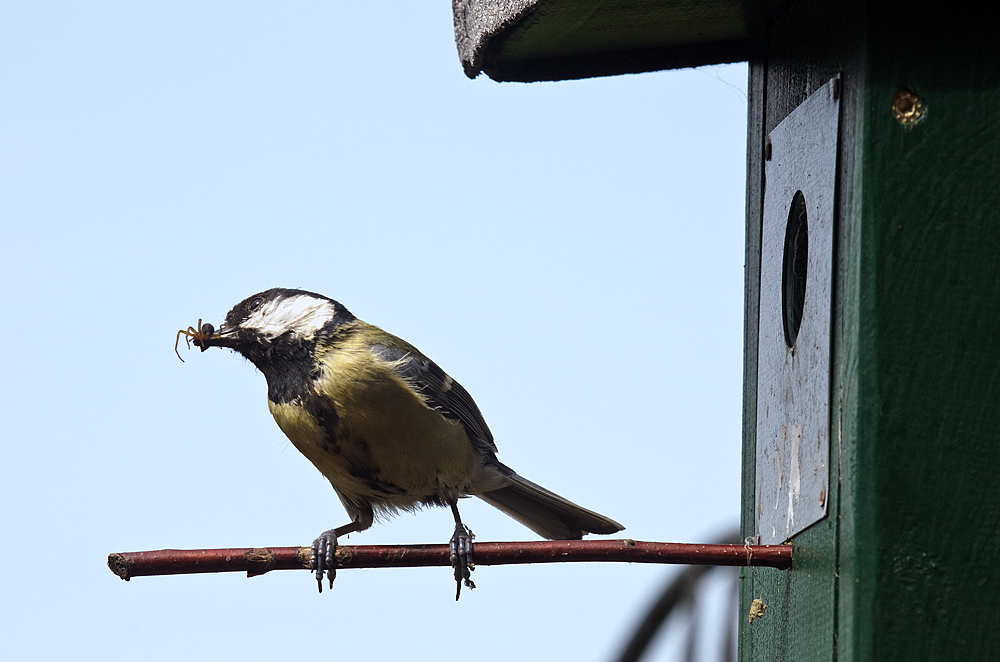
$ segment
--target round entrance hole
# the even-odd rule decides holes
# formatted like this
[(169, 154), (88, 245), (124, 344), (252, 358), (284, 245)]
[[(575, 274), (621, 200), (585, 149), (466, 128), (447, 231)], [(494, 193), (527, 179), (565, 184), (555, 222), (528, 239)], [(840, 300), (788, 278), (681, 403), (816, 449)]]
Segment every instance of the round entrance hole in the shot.
[(798, 191), (794, 194), (791, 204), (785, 234), (782, 274), (782, 308), (785, 342), (789, 348), (794, 347), (802, 322), (807, 276), (808, 254), (808, 230), (806, 204), (802, 192)]

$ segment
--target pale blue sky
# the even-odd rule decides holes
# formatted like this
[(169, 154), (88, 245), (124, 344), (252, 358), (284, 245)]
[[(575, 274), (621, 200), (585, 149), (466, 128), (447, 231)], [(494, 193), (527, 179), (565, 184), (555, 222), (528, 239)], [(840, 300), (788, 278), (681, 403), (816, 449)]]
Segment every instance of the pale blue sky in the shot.
[[(8, 557), (0, 570), (0, 659), (252, 659), (312, 656), (316, 659), (608, 659), (672, 569), (610, 564), (481, 567), (458, 604), (447, 568), (343, 571), (333, 591), (319, 596), (305, 572), (119, 579), (104, 566), (108, 552), (176, 548), (303, 545), (347, 518), (329, 484), (286, 441), (267, 412), (263, 376), (227, 351), (173, 353), (175, 331), (202, 318), (218, 325), (229, 307), (251, 293), (276, 286), (312, 289), (338, 299), (358, 316), (416, 344), (473, 393), (496, 438), (502, 460), (533, 481), (624, 523), (627, 538), (703, 542), (738, 521), (741, 407), (746, 65), (557, 83), (507, 84), (465, 78), (454, 47), (450, 3), (7, 2), (0, 13), (0, 271), (4, 284), (0, 528)], [(450, 512), (440, 509), (400, 517), (349, 538), (349, 544), (444, 543), (453, 532)], [(463, 517), (481, 540), (537, 539), (529, 530), (475, 499), (462, 502)]]

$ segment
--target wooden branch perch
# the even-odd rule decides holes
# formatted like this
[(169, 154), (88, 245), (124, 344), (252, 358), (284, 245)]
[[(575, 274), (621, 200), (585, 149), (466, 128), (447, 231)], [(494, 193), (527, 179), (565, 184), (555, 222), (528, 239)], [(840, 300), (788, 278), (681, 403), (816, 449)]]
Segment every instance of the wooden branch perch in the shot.
[[(792, 565), (791, 546), (694, 544), (645, 542), (625, 539), (521, 542), (475, 542), (473, 550), (476, 565), (564, 562), (614, 562), (738, 566), (760, 566), (787, 569)], [(113, 553), (108, 556), (108, 565), (113, 572), (126, 581), (137, 576), (247, 571), (248, 576), (256, 576), (272, 570), (309, 569), (311, 557), (310, 547), (276, 547), (188, 550), (164, 550), (140, 552)], [(433, 545), (353, 546), (339, 546), (336, 553), (338, 569), (390, 567), (450, 566), (448, 544)]]

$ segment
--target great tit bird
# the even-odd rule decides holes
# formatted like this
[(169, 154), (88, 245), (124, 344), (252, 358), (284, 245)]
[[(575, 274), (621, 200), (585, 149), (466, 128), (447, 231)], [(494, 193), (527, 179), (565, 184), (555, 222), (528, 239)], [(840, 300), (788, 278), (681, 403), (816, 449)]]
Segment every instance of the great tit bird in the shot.
[(322, 295), (300, 290), (275, 288), (251, 296), (234, 306), (217, 332), (208, 324), (188, 335), (202, 351), (213, 346), (233, 349), (254, 364), (266, 377), (269, 408), (276, 422), (295, 447), (330, 481), (352, 522), (324, 532), (312, 543), (312, 564), (321, 592), (324, 570), (333, 588), (337, 537), (369, 528), (376, 518), (431, 505), (451, 507), (456, 527), (449, 544), (459, 598), (463, 583), (472, 589), (471, 531), (463, 524), (458, 511), (458, 498), (474, 494), (547, 539), (580, 539), (585, 533), (612, 534), (624, 528), (615, 521), (577, 505), (521, 477), (497, 459), (494, 439), (473, 398), (462, 386), (412, 345), (355, 317), (341, 303)]

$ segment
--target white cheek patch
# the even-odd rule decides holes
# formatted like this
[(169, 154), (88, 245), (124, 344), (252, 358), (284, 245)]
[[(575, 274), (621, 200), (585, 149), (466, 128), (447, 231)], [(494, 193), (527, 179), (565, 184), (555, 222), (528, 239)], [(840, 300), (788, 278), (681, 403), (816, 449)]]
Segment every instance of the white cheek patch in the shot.
[(335, 315), (335, 306), (329, 301), (305, 295), (298, 295), (288, 298), (266, 302), (245, 321), (241, 326), (254, 329), (265, 337), (272, 339), (289, 331), (300, 338), (309, 339)]

